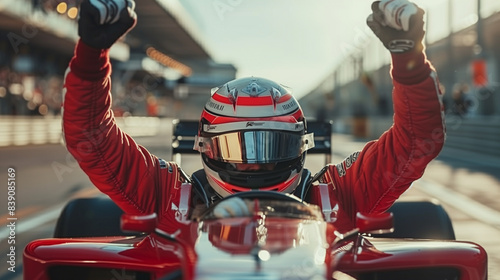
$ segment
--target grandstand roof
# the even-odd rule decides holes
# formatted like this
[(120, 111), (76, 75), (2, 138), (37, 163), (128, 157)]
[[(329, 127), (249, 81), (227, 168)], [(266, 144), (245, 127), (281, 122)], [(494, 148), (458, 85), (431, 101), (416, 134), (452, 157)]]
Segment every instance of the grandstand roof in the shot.
[[(196, 60), (203, 60), (211, 58), (202, 44), (195, 25), (190, 22), (190, 18), (177, 1), (153, 0), (141, 0), (136, 2), (136, 10), (138, 17), (138, 24), (131, 32), (127, 42), (134, 49), (138, 51), (144, 50), (144, 46), (152, 46), (166, 54), (181, 61), (185, 59)], [(78, 38), (76, 21), (58, 14), (54, 11), (45, 12), (35, 7), (26, 8), (27, 1), (11, 1), (11, 5), (0, 6), (0, 32), (11, 35), (10, 39), (14, 38), (18, 44), (37, 45), (67, 55), (72, 55), (75, 42)]]
[(137, 2), (136, 11), (138, 15), (138, 24), (131, 34), (147, 44), (151, 44), (156, 48), (173, 57), (179, 59), (205, 59), (210, 57), (202, 43), (195, 24), (191, 22), (190, 17), (183, 8), (177, 1), (151, 0), (142, 0)]

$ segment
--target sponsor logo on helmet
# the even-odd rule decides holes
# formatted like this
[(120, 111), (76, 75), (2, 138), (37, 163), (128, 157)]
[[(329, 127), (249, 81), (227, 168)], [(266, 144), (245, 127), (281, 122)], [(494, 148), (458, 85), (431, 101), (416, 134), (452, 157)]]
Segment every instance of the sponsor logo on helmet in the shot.
[(250, 95), (251, 96), (257, 96), (261, 94), (266, 91), (266, 88), (259, 85), (256, 81), (252, 81), (251, 83), (246, 86), (246, 88), (243, 88), (242, 91)]
[(213, 125), (205, 125), (205, 131), (209, 132), (207, 131), (213, 130), (217, 128), (217, 126)]
[(291, 100), (291, 101), (287, 103), (282, 105), (283, 110), (289, 110), (297, 106), (296, 102), (293, 100)]
[(260, 126), (264, 125), (264, 122), (255, 122), (251, 121), (253, 122), (248, 122), (246, 123), (246, 127)]
[(214, 102), (213, 101), (209, 101), (207, 104), (207, 106), (211, 108), (219, 111), (223, 111), (225, 106)]

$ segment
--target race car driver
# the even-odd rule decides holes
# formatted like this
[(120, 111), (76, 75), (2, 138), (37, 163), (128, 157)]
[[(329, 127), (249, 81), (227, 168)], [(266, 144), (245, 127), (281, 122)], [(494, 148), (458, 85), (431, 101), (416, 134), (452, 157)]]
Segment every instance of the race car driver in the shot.
[[(195, 148), (201, 153), (204, 169), (192, 176), (186, 176), (177, 164), (159, 159), (137, 143), (117, 126), (112, 110), (109, 48), (121, 37), (134, 27), (136, 20), (133, 0), (84, 0), (81, 5), (78, 33), (80, 37), (65, 80), (65, 95), (63, 107), (63, 130), (67, 148), (98, 189), (110, 196), (125, 212), (133, 214), (157, 213), (160, 227), (171, 234), (190, 219), (205, 187), (198, 184), (205, 184), (219, 198), (233, 193), (261, 189), (292, 193), (303, 183), (304, 160), (307, 149), (311, 148), (312, 136), (307, 131), (307, 124), (299, 104), (287, 89), (276, 83), (262, 78), (244, 78), (231, 81), (219, 87), (208, 101), (202, 114)], [(407, 0), (385, 0), (372, 3), (372, 13), (367, 20), (368, 25), (392, 55), (391, 73), (393, 80), (394, 124), (378, 140), (367, 143), (362, 151), (355, 152), (343, 162), (328, 165), (319, 175), (316, 183), (326, 187), (322, 199), (310, 201), (318, 204), (326, 197), (335, 212), (335, 223), (339, 229), (353, 229), (356, 212), (375, 213), (386, 211), (413, 181), (421, 177), (427, 164), (438, 155), (443, 145), (445, 132), (442, 99), (436, 74), (424, 53), (423, 39), (424, 33), (423, 10)], [(249, 205), (240, 199), (228, 199), (217, 208), (216, 215), (229, 216), (250, 211)], [(204, 199), (206, 205), (215, 201)]]

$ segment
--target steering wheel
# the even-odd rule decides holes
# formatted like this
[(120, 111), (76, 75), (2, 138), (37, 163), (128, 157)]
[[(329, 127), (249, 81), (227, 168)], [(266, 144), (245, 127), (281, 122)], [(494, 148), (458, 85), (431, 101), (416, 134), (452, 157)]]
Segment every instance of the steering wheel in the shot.
[(199, 220), (203, 220), (210, 216), (213, 212), (214, 208), (220, 203), (229, 199), (236, 197), (243, 199), (251, 199), (268, 200), (288, 202), (301, 204), (302, 206), (307, 204), (301, 200), (297, 197), (293, 195), (272, 191), (246, 191), (244, 192), (240, 192), (232, 194), (221, 199), (213, 204), (203, 212), (200, 216)]
[(284, 193), (272, 191), (244, 191), (246, 192), (241, 192), (235, 193), (224, 198), (217, 202), (218, 203), (227, 199), (234, 197), (238, 197), (242, 199), (249, 199), (270, 200), (284, 201), (302, 203), (304, 202), (297, 197), (296, 196)]

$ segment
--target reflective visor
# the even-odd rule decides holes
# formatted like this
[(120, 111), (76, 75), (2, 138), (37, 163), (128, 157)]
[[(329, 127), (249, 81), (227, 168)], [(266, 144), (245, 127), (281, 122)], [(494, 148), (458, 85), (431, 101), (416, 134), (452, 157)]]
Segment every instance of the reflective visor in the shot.
[(314, 147), (313, 133), (303, 135), (281, 131), (265, 130), (263, 131), (247, 131), (233, 132), (210, 137), (196, 137), (194, 149), (203, 153), (212, 159), (219, 161), (237, 163), (271, 163), (294, 159), (298, 157), (307, 150)]

